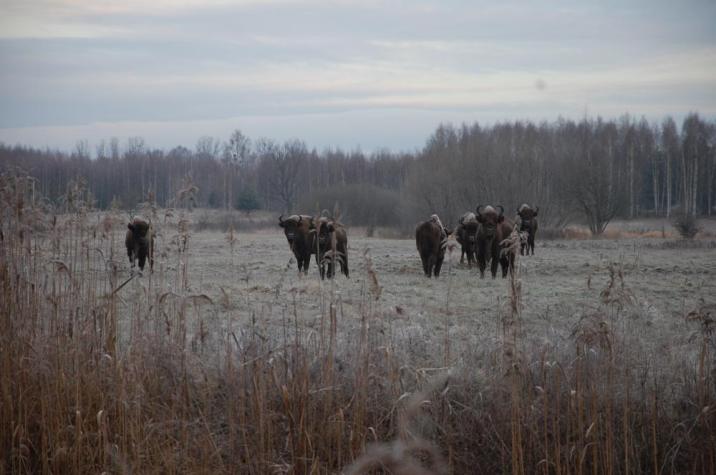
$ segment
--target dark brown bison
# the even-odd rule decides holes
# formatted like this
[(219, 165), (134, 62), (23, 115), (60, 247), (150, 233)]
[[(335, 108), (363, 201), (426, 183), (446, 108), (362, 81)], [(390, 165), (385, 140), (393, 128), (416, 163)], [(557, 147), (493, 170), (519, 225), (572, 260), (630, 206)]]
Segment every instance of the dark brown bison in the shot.
[(474, 213), (469, 212), (461, 216), (454, 232), (457, 241), (461, 246), (462, 251), (461, 254), (460, 263), (463, 264), (465, 256), (467, 256), (468, 264), (471, 268), (475, 261), (476, 245), (476, 234), (479, 224)]
[(519, 232), (526, 234), (526, 243), (523, 239), (521, 243), (520, 254), (525, 256), (525, 247), (527, 252), (528, 256), (531, 250), (532, 255), (534, 255), (535, 237), (538, 227), (538, 223), (536, 218), (540, 207), (535, 207), (534, 211), (528, 204), (523, 204), (518, 208), (519, 224)]
[(347, 249), (347, 234), (345, 229), (342, 224), (326, 216), (322, 216), (315, 219), (318, 244), (318, 251), (320, 256), (319, 263), (320, 274), (322, 279), (326, 277), (331, 278), (335, 275), (336, 263), (340, 265), (341, 271), (348, 279), (349, 273)]
[(446, 250), (448, 237), (452, 232), (443, 226), (438, 216), (434, 213), (429, 220), (421, 223), (416, 228), (416, 244), (422, 263), (424, 272), (427, 277), (439, 277), (440, 272)]
[(282, 214), (279, 218), (279, 226), (283, 228), (290, 248), (293, 252), (296, 259), (299, 272), (307, 273), (309, 267), (311, 255), (316, 253), (315, 228), (314, 229), (313, 217), (304, 215), (292, 215), (284, 220)]
[(154, 255), (154, 233), (151, 224), (139, 218), (135, 218), (132, 222), (128, 223), (128, 228), (125, 239), (125, 244), (132, 271), (135, 267), (135, 261), (139, 259), (139, 269), (143, 271), (147, 258), (149, 259), (150, 271), (153, 271)]
[(481, 278), (483, 278), (488, 261), (491, 263), (491, 273), (493, 278), (496, 278), (498, 263), (501, 265), (503, 278), (507, 276), (508, 270), (511, 270), (514, 263), (514, 256), (510, 253), (502, 252), (501, 242), (511, 234), (513, 229), (513, 224), (504, 218), (504, 208), (498, 204), (499, 212), (491, 206), (485, 206), (479, 205), (476, 210), (476, 219), (480, 224), (478, 228), (476, 236), (477, 252), (477, 260)]

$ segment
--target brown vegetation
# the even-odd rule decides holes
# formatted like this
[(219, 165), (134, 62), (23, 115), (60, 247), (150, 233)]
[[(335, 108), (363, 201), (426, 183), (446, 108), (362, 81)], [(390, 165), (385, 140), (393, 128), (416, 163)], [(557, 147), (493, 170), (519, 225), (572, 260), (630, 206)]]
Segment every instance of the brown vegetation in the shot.
[[(363, 473), (370, 469), (406, 473), (709, 473), (716, 471), (714, 305), (706, 301), (684, 316), (693, 328), (692, 355), (674, 355), (668, 367), (651, 366), (652, 355), (635, 343), (634, 299), (622, 267), (614, 264), (599, 299), (586, 307), (569, 340), (535, 347), (524, 345), (522, 289), (526, 278), (517, 272), (507, 280), (505, 306), (496, 307), (503, 337), (492, 346), (458, 354), (451, 349), (449, 295), (445, 310), (434, 318), (444, 320), (444, 345), (429, 348), (425, 365), (410, 359), (415, 347), (399, 337), (386, 310), (381, 307), (381, 276), (369, 265), (358, 313), (346, 315), (341, 295), (330, 285), (321, 288), (318, 321), (310, 327), (299, 321), (296, 305), (278, 304), (279, 296), (291, 301), (284, 268), (275, 287), (266, 290), (283, 310), (283, 324), (269, 332), (255, 318), (240, 326), (216, 327), (217, 301), (201, 291), (187, 257), (194, 251), (187, 216), (181, 213), (152, 218), (163, 244), (154, 274), (128, 281), (119, 250), (126, 217), (114, 212), (94, 218), (80, 189), (68, 201), (68, 214), (56, 214), (33, 195), (33, 181), (21, 176), (1, 175), (0, 196), (0, 473), (333, 473)], [(122, 297), (132, 287), (138, 300)], [(518, 241), (507, 242), (515, 255)]]

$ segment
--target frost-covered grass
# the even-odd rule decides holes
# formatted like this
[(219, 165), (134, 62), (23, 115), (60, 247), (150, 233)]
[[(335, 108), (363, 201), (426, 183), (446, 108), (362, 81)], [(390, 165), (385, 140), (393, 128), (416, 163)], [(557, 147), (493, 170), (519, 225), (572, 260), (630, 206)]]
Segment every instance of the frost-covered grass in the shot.
[(538, 241), (536, 256), (521, 258), (516, 279), (479, 279), (476, 270), (459, 265), (457, 248), (449, 256), (439, 280), (423, 278), (413, 240), (369, 239), (348, 233), (351, 277), (320, 282), (314, 260), (308, 276), (299, 276), (279, 227), (244, 234), (193, 230), (194, 213), (154, 211), (158, 234), (155, 273), (132, 277), (123, 247), (125, 217), (118, 213), (87, 213), (80, 208), (55, 220), (48, 210), (18, 209), (22, 183), (6, 183), (0, 254), (0, 395), (0, 469), (10, 473), (48, 472), (355, 473), (378, 467), (397, 473), (654, 473), (707, 472), (716, 470), (713, 320), (716, 290), (716, 248), (707, 244), (673, 247), (664, 239)]

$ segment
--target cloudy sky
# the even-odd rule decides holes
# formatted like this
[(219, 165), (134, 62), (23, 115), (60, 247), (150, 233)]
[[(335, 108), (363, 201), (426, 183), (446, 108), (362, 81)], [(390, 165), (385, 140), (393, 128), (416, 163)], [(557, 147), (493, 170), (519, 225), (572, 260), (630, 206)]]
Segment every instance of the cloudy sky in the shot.
[(614, 118), (627, 113), (657, 121), (670, 114), (678, 120), (691, 110), (710, 118), (716, 117), (716, 2), (708, 0), (489, 2), (472, 1), (288, 0), (0, 0), (0, 141), (70, 150), (78, 140), (87, 140), (92, 148), (101, 138), (142, 136), (149, 146), (168, 149), (180, 144), (193, 149), (200, 135), (225, 139), (237, 127), (250, 137), (299, 138), (316, 147), (418, 149), (441, 121), (454, 123), (528, 119), (536, 121), (599, 116)]

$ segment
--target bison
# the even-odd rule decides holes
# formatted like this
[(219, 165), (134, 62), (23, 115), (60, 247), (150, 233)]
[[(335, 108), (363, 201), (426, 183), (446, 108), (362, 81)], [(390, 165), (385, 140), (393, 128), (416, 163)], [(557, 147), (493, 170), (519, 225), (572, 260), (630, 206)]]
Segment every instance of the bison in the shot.
[(154, 255), (154, 233), (151, 224), (139, 218), (135, 218), (132, 222), (128, 223), (128, 228), (125, 239), (125, 244), (132, 271), (135, 267), (135, 262), (138, 258), (140, 271), (143, 271), (147, 258), (149, 259), (150, 271), (153, 271)]
[(322, 279), (326, 277), (331, 278), (335, 276), (336, 262), (340, 265), (341, 271), (348, 279), (349, 273), (347, 249), (347, 234), (345, 229), (342, 224), (326, 216), (321, 216), (314, 221), (317, 222), (316, 231), (318, 242), (318, 257), (320, 273)]
[(477, 259), (481, 278), (484, 278), (485, 270), (488, 262), (491, 262), (491, 273), (493, 278), (496, 278), (498, 263), (501, 265), (503, 278), (507, 276), (508, 270), (511, 270), (514, 264), (514, 256), (510, 253), (504, 253), (501, 244), (512, 232), (513, 228), (513, 224), (504, 218), (504, 208), (499, 205), (500, 213), (498, 214), (496, 209), (491, 206), (485, 206), (481, 213), (482, 204), (476, 207), (476, 219), (480, 223), (476, 235)]
[(421, 223), (416, 228), (416, 246), (421, 258), (423, 268), (425, 275), (429, 278), (433, 276), (437, 278), (439, 276), (445, 253), (448, 237), (452, 232), (443, 226), (438, 216), (434, 213), (429, 220)]
[(467, 257), (469, 267), (471, 267), (475, 261), (476, 246), (475, 242), (477, 229), (479, 224), (474, 213), (468, 212), (463, 215), (458, 221), (458, 224), (454, 232), (457, 241), (461, 246), (462, 251), (461, 254), (460, 263), (462, 264), (466, 255)]
[(315, 230), (313, 221), (313, 217), (304, 215), (292, 215), (284, 220), (282, 214), (279, 218), (279, 226), (283, 228), (289, 245), (296, 258), (299, 272), (307, 273), (309, 267), (311, 255), (316, 253)]
[(540, 207), (535, 207), (534, 211), (528, 204), (522, 204), (517, 210), (520, 222), (519, 225), (519, 229), (520, 233), (525, 233), (527, 237), (526, 242), (522, 241), (520, 249), (520, 254), (525, 256), (525, 248), (528, 256), (531, 250), (532, 255), (534, 255), (535, 237), (538, 227), (538, 223), (536, 217)]

